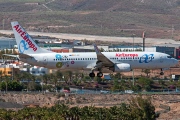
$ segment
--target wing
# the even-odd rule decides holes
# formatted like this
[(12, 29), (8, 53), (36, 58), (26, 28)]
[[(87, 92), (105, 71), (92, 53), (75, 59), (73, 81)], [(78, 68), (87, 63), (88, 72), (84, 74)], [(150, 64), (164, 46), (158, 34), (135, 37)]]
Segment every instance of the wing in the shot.
[(105, 67), (110, 67), (114, 66), (114, 63), (111, 61), (105, 56), (101, 53), (96, 44), (94, 44), (94, 48), (97, 56), (97, 60), (96, 65), (94, 68), (94, 71), (96, 69), (100, 70)]
[(19, 59), (19, 56), (17, 55), (8, 54), (4, 54), (2, 55), (7, 56), (17, 58)]
[(18, 59), (25, 58), (25, 59), (28, 58), (34, 58), (32, 56), (25, 54), (21, 54), (21, 53), (17, 55), (7, 54), (3, 54), (4, 56), (8, 56), (13, 57)]

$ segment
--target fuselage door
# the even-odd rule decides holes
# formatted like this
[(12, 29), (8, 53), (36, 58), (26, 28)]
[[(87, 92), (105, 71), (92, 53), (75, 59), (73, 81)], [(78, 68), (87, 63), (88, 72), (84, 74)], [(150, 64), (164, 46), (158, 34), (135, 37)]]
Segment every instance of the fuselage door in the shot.
[(47, 56), (44, 56), (43, 59), (43, 65), (47, 65), (48, 61), (48, 60)]
[(163, 63), (164, 61), (164, 59), (163, 55), (160, 55), (160, 63)]

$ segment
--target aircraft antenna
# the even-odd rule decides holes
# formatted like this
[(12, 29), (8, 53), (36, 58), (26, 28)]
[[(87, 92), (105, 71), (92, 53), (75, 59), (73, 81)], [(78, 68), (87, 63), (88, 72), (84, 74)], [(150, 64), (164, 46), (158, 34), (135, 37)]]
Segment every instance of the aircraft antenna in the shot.
[(171, 37), (173, 40), (174, 36), (174, 25), (172, 25), (172, 30)]

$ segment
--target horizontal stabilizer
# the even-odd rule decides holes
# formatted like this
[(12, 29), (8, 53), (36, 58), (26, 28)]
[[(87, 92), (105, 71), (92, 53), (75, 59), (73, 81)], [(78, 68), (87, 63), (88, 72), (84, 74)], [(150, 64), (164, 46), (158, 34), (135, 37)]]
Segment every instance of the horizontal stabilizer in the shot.
[(6, 54), (3, 54), (3, 56), (7, 56), (17, 58), (19, 59), (19, 55)]
[(19, 57), (20, 58), (34, 58), (32, 56), (25, 54), (21, 54), (20, 52)]

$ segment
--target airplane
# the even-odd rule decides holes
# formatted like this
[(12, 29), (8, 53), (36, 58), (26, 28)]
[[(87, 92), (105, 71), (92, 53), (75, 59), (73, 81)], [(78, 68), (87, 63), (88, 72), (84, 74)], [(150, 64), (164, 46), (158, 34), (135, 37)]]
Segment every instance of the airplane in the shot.
[(167, 54), (158, 52), (135, 52), (137, 51), (131, 52), (101, 52), (95, 44), (94, 43), (94, 48), (95, 52), (84, 52), (62, 53), (58, 53), (47, 50), (39, 47), (25, 30), (21, 27), (17, 21), (11, 22), (11, 23), (13, 31), (17, 44), (19, 52), (19, 55), (8, 55), (14, 57), (18, 57), (18, 59), (24, 62), (28, 63), (32, 65), (49, 68), (51, 69), (68, 70), (74, 71), (77, 70), (90, 70), (89, 76), (93, 78), (94, 76), (95, 78), (95, 71), (97, 71), (97, 77), (102, 77), (104, 71), (108, 70), (112, 72), (128, 72), (133, 70), (134, 69), (161, 69), (160, 75), (164, 74), (163, 70), (164, 70), (173, 66), (177, 64), (178, 62), (179, 61)]

